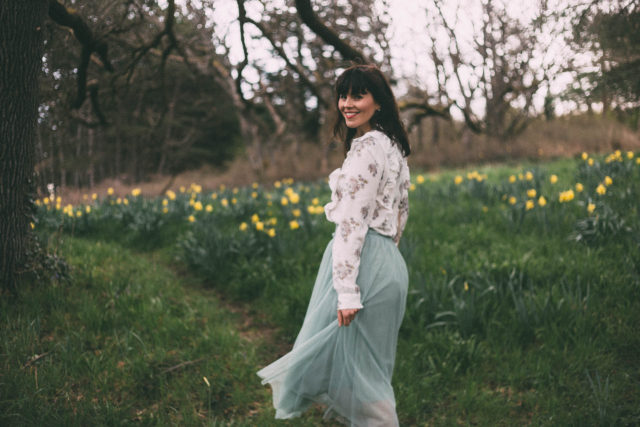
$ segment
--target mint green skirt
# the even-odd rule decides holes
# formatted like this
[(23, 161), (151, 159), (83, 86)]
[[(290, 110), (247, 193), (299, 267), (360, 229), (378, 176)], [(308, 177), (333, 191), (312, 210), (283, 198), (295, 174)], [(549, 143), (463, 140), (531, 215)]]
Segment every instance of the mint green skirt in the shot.
[(363, 307), (348, 327), (339, 327), (337, 319), (337, 295), (332, 285), (332, 240), (328, 244), (323, 256), (303, 324), (291, 351), (279, 359), (257, 372), (263, 384), (269, 384), (272, 389), (276, 418), (285, 419), (297, 417), (314, 403), (326, 405), (325, 419), (334, 418), (349, 426), (386, 427), (398, 425), (394, 393), (391, 384), (399, 329), (404, 315), (408, 284), (408, 276), (405, 262), (392, 239), (369, 229), (363, 246), (357, 282), (360, 288)]

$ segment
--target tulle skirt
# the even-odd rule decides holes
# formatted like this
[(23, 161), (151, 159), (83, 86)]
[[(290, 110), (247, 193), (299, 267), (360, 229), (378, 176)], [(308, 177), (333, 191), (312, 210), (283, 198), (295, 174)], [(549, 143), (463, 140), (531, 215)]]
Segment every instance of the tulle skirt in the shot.
[(269, 384), (272, 388), (276, 418), (285, 419), (297, 417), (315, 402), (326, 406), (324, 418), (334, 418), (349, 426), (383, 427), (398, 426), (394, 394), (391, 384), (399, 330), (405, 310), (408, 282), (408, 276), (405, 262), (392, 239), (369, 229), (363, 246), (357, 282), (360, 288), (363, 307), (348, 327), (339, 327), (337, 319), (337, 295), (332, 285), (332, 240), (325, 250), (302, 327), (291, 351), (279, 359), (257, 372), (264, 384)]

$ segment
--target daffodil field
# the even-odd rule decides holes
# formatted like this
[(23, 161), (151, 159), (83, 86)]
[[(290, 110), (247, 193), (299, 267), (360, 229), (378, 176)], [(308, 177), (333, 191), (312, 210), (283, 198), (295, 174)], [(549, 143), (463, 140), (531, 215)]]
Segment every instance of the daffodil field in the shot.
[[(579, 158), (531, 165), (484, 167), (474, 170), (412, 175), (409, 222), (400, 244), (410, 275), (410, 293), (399, 343), (394, 382), (401, 425), (445, 425), (467, 423), (486, 425), (625, 425), (640, 423), (640, 276), (640, 158), (636, 153), (617, 151), (606, 156), (585, 153)], [(279, 329), (278, 340), (290, 346), (301, 324), (323, 251), (334, 229), (324, 216), (323, 207), (330, 197), (327, 182), (303, 183), (287, 179), (264, 186), (256, 183), (246, 188), (222, 187), (207, 193), (197, 184), (167, 192), (163, 197), (147, 198), (136, 189), (126, 196), (88, 194), (84, 204), (72, 206), (55, 197), (38, 200), (32, 227), (42, 236), (60, 235), (89, 242), (114, 243), (138, 252), (164, 250), (188, 274), (237, 304), (249, 304), (252, 315)], [(163, 423), (225, 425), (322, 425), (316, 412), (297, 421), (275, 423), (267, 392), (252, 373), (276, 357), (272, 346), (248, 349), (240, 346), (244, 359), (235, 360), (234, 351), (223, 352), (231, 362), (215, 362), (226, 373), (229, 363), (246, 364), (244, 371), (210, 381), (215, 373), (198, 370), (188, 373), (199, 388), (177, 404), (198, 398), (200, 417), (158, 415)], [(181, 345), (217, 352), (187, 328), (173, 337), (195, 336)], [(138, 379), (150, 387), (167, 387), (171, 382), (154, 370), (156, 377)], [(168, 411), (164, 392), (144, 404), (156, 406), (156, 412)], [(135, 419), (131, 408), (116, 416)], [(139, 419), (149, 421), (150, 412), (141, 412)]]

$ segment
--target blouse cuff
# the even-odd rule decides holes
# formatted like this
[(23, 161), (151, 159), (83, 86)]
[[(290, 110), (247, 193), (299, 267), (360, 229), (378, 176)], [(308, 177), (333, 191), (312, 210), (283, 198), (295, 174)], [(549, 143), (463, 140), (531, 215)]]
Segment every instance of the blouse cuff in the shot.
[(338, 310), (349, 309), (362, 309), (363, 307), (360, 301), (360, 293), (338, 293)]

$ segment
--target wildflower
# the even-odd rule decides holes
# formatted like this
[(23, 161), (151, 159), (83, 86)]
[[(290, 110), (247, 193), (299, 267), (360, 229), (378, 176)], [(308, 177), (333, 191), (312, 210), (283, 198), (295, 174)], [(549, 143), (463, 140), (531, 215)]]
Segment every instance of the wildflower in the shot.
[(81, 217), (82, 216), (82, 212), (83, 211), (80, 210), (76, 211), (76, 215), (77, 217)]
[(544, 196), (540, 196), (538, 200), (538, 202), (539, 206), (543, 207), (545, 206), (547, 202), (545, 197)]
[(97, 193), (93, 193), (91, 197), (92, 197), (92, 200), (96, 200), (98, 196)]
[(226, 185), (222, 184), (219, 187), (220, 191), (225, 191), (226, 189)]
[(591, 203), (589, 203), (587, 207), (587, 211), (590, 213), (591, 213), (595, 210), (596, 206), (595, 204)]
[(91, 211), (91, 206), (89, 205), (88, 204), (85, 208), (85, 212), (88, 213), (92, 212)]
[(557, 183), (558, 179), (557, 175), (553, 174), (550, 176), (550, 180), (551, 184), (553, 184)]
[(162, 211), (164, 212), (162, 213), (166, 213), (165, 214), (169, 212), (167, 211), (169, 211), (167, 207), (164, 207)]
[(195, 205), (195, 201), (194, 199), (190, 199), (189, 204), (189, 205), (193, 207)]
[(508, 200), (509, 204), (514, 205), (515, 205), (517, 201), (516, 197), (512, 196), (510, 196)]
[(312, 199), (312, 203), (314, 206), (319, 204), (319, 199), (316, 197)]
[(455, 185), (458, 185), (463, 182), (464, 178), (462, 176), (458, 175), (454, 178), (454, 181)]
[(316, 209), (316, 214), (323, 214), (324, 212), (324, 207), (322, 206), (317, 206)]
[(211, 194), (211, 198), (215, 200), (216, 198), (217, 200), (218, 196), (216, 192), (215, 192)]
[(521, 173), (518, 174), (518, 179), (521, 180), (525, 179), (524, 178), (524, 175)]
[(537, 193), (535, 189), (530, 189), (528, 190), (527, 191), (527, 196), (530, 198), (535, 198)]
[(195, 222), (195, 218), (194, 215), (189, 215), (188, 220), (190, 222)]
[(482, 211), (485, 213), (489, 211), (487, 210), (489, 210), (487, 206), (482, 206)]
[(122, 200), (119, 196), (116, 200), (117, 205), (118, 204), (121, 204), (122, 202)]
[(593, 166), (594, 162), (594, 159), (593, 158), (589, 158), (588, 160), (588, 164), (589, 166)]
[(87, 194), (83, 194), (83, 200), (87, 200), (88, 196)]
[(281, 204), (284, 206), (288, 205), (289, 202), (287, 198), (286, 197), (282, 197), (281, 200)]
[(233, 205), (237, 204), (237, 200), (234, 196), (234, 198), (232, 198), (231, 202)]
[(233, 195), (238, 194), (239, 190), (237, 187), (234, 187), (232, 191), (232, 193), (235, 194)]
[(528, 181), (534, 180), (533, 179), (533, 174), (529, 171), (527, 171), (525, 175), (525, 179)]
[(212, 212), (213, 210), (213, 206), (211, 204), (207, 204), (205, 209), (207, 213), (208, 212)]
[(257, 223), (260, 219), (258, 214), (256, 213), (254, 213), (251, 218), (251, 222), (253, 223)]
[(264, 223), (261, 221), (257, 221), (255, 225), (256, 229), (256, 230), (260, 231), (264, 230)]
[(242, 222), (239, 227), (239, 230), (242, 231), (246, 231), (248, 228), (248, 224), (246, 222)]
[(293, 192), (289, 195), (289, 199), (292, 204), (296, 204), (299, 202), (300, 198), (298, 194), (294, 192)]
[(228, 201), (226, 198), (222, 198), (224, 199), (221, 199), (221, 205), (224, 207), (228, 207), (229, 202)]
[(315, 210), (315, 206), (311, 205), (310, 204), (307, 208), (308, 213), (310, 214), (314, 214), (316, 213)]
[(186, 191), (186, 190), (184, 186), (180, 186), (179, 189), (180, 192), (183, 193)]
[(129, 203), (128, 199), (126, 197), (124, 198), (123, 199), (123, 203), (126, 205), (130, 204)]
[(527, 200), (525, 204), (525, 208), (527, 211), (533, 209), (535, 205), (534, 201), (532, 200)]
[(302, 214), (301, 213), (300, 209), (296, 209), (292, 210), (292, 214), (294, 217), (298, 217)]
[(191, 184), (191, 189), (196, 193), (200, 193), (202, 190), (202, 186), (194, 183)]
[(411, 191), (415, 191), (415, 184), (411, 184), (409, 190)]
[(268, 236), (271, 237), (275, 237), (276, 233), (275, 229), (274, 228), (270, 228), (267, 232)]
[(609, 176), (605, 176), (604, 180), (604, 184), (607, 186), (610, 186), (612, 184), (612, 180)]
[(300, 227), (298, 222), (295, 220), (293, 220), (289, 222), (289, 225), (290, 229), (294, 230), (299, 228)]
[(575, 187), (577, 192), (582, 192), (584, 188), (582, 184), (580, 183), (576, 183)]
[(632, 151), (628, 151), (627, 153), (627, 157), (628, 159), (632, 159), (634, 156), (634, 152)]
[(35, 224), (32, 222), (30, 222), (30, 226), (32, 230), (33, 229), (35, 228)]
[(113, 195), (114, 191), (115, 190), (111, 187), (110, 186), (107, 190), (108, 195)]
[(468, 282), (465, 281), (464, 284), (464, 290), (465, 292), (469, 291), (469, 287)]
[(597, 188), (596, 187), (596, 192), (600, 195), (604, 195), (606, 192), (606, 188), (603, 184), (599, 184)]
[(253, 182), (252, 184), (252, 188), (255, 189), (259, 188), (258, 187), (258, 183), (257, 182)]
[(516, 176), (514, 175), (510, 175), (508, 180), (510, 184), (511, 183), (515, 183), (516, 181)]
[(636, 164), (640, 165), (640, 157), (637, 157), (636, 160)]
[(201, 202), (199, 201), (197, 201), (193, 206), (196, 211), (201, 211), (203, 208), (203, 206)]
[(256, 199), (258, 195), (257, 192), (256, 193), (255, 191), (251, 193), (251, 197), (254, 199)]
[(281, 182), (279, 181), (275, 181), (274, 183), (274, 187), (276, 188), (280, 188), (281, 186)]
[(573, 200), (575, 195), (574, 194), (573, 190), (569, 190), (561, 192), (559, 196), (559, 200), (562, 204), (562, 202), (567, 202)]
[(273, 217), (271, 218), (266, 222), (270, 225), (276, 225), (277, 223), (277, 218)]
[(174, 192), (171, 190), (167, 190), (166, 193), (170, 200), (175, 200), (176, 196), (175, 192)]
[(424, 183), (425, 180), (423, 176), (422, 175), (418, 175), (416, 179), (416, 181), (419, 185), (420, 184)]
[(587, 156), (589, 155), (585, 152), (582, 153), (582, 158), (583, 160), (587, 160), (589, 156)]

